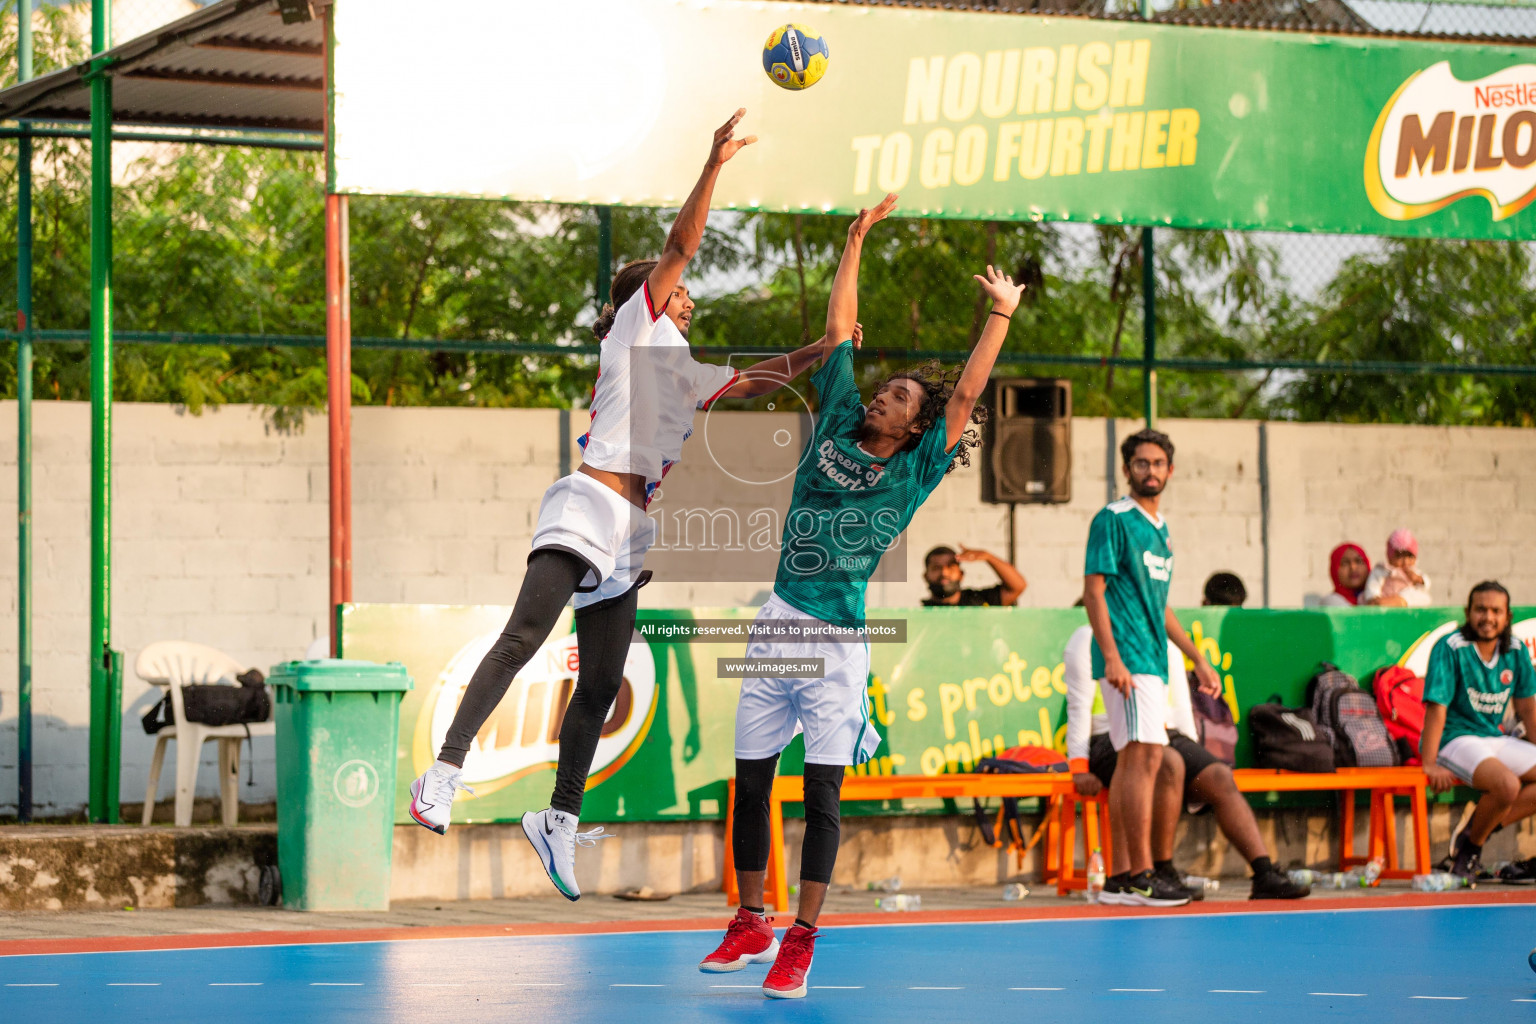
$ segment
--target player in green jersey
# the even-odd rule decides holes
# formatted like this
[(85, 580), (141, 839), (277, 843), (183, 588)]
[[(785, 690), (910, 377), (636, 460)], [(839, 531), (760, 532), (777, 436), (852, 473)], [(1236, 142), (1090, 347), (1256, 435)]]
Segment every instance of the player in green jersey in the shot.
[[(1464, 782), (1483, 792), (1471, 820), (1456, 838), (1451, 870), (1462, 877), (1477, 877), (1483, 844), (1496, 829), (1536, 814), (1536, 743), (1503, 734), (1501, 727), (1510, 700), (1527, 737), (1536, 737), (1536, 676), (1529, 651), (1513, 637), (1509, 593), (1499, 582), (1487, 581), (1477, 584), (1469, 594), (1464, 625), (1437, 642), (1431, 652), (1424, 691), (1425, 718), (1420, 743), (1421, 758), (1432, 789), (1444, 791)], [(1536, 879), (1535, 858), (1509, 866), (1520, 871), (1519, 881)]]
[(1202, 690), (1213, 697), (1221, 694), (1221, 684), (1209, 662), (1186, 635), (1167, 604), (1174, 558), (1167, 525), (1159, 512), (1161, 496), (1173, 473), (1173, 443), (1165, 434), (1148, 429), (1129, 436), (1120, 447), (1130, 495), (1108, 504), (1091, 522), (1087, 546), (1084, 603), (1093, 634), (1092, 665), (1108, 714), (1111, 742), (1118, 756), (1109, 799), (1123, 829), (1115, 843), (1124, 844), (1130, 871), (1106, 879), (1105, 901), (1127, 904), (1164, 906), (1188, 903), (1188, 892), (1154, 871), (1150, 840), (1154, 792), (1167, 741), (1169, 640), (1193, 663)]
[[(798, 466), (772, 595), (757, 617), (746, 659), (777, 661), (784, 671), (765, 664), (761, 676), (744, 679), (737, 711), (733, 850), (742, 906), (719, 947), (699, 965), (703, 971), (720, 972), (773, 961), (762, 991), (772, 998), (800, 998), (806, 991), (819, 914), (832, 876), (840, 836), (839, 793), (846, 768), (867, 761), (881, 742), (867, 709), (868, 651), (864, 639), (866, 585), (885, 551), (904, 531), (918, 508), (956, 463), (966, 464), (983, 411), (976, 409), (1024, 288), (991, 267), (976, 279), (992, 303), (991, 314), (964, 369), (950, 372), (934, 363), (896, 374), (879, 384), (867, 408), (861, 404), (852, 365), (859, 265), (865, 235), (896, 203), (890, 194), (876, 208), (861, 212), (852, 225), (828, 301), (826, 363), (812, 378), (820, 399), (811, 448)], [(769, 850), (769, 799), (780, 751), (802, 730), (805, 743), (804, 798), (805, 815), (798, 916), (780, 944), (763, 916), (765, 871)], [(791, 679), (786, 662), (821, 666)]]

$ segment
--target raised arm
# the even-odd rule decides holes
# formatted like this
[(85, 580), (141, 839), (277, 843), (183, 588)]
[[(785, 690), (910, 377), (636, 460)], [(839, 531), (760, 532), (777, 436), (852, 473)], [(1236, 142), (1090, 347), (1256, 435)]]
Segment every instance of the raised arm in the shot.
[(848, 229), (848, 238), (831, 288), (826, 325), (826, 338), (834, 346), (851, 337), (853, 328), (857, 320), (857, 283), (863, 240), (872, 226), (886, 217), (899, 197), (891, 192), (875, 208), (862, 210)]
[(984, 292), (992, 301), (992, 309), (986, 324), (946, 407), (945, 420), (947, 429), (946, 450), (951, 449), (960, 441), (971, 415), (985, 388), (1007, 333), (1011, 315), (1018, 306), (1024, 288), (1023, 284), (1015, 284), (1009, 276), (998, 272), (989, 264), (986, 276), (974, 275)]
[[(721, 397), (725, 398), (749, 398), (762, 396), (785, 386), (837, 346), (825, 336), (817, 341), (782, 355), (763, 360), (743, 370), (737, 383)], [(855, 347), (859, 347), (862, 334), (861, 325), (855, 324), (853, 332)]]
[(670, 229), (657, 265), (648, 276), (648, 286), (652, 303), (660, 303), (661, 309), (652, 308), (650, 312), (654, 316), (664, 309), (686, 266), (697, 252), (702, 240), (714, 187), (721, 167), (744, 147), (757, 141), (756, 135), (738, 140), (734, 138), (734, 129), (745, 113), (745, 108), (740, 108), (715, 132), (709, 157), (704, 169)]

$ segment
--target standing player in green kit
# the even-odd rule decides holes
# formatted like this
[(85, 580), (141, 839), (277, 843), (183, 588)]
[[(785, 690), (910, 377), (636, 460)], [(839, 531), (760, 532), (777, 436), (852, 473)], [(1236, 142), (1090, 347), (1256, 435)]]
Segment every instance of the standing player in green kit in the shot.
[(1159, 511), (1160, 498), (1173, 472), (1174, 443), (1164, 434), (1148, 428), (1126, 438), (1120, 449), (1130, 494), (1105, 506), (1091, 522), (1086, 554), (1084, 604), (1093, 634), (1093, 677), (1099, 681), (1113, 745), (1118, 757), (1109, 797), (1116, 820), (1124, 825), (1115, 842), (1125, 844), (1130, 871), (1105, 880), (1110, 903), (1174, 907), (1189, 902), (1189, 893), (1153, 870), (1150, 837), (1155, 785), (1167, 738), (1169, 640), (1193, 663), (1202, 689), (1213, 696), (1221, 692), (1221, 683), (1206, 658), (1186, 636), (1167, 603), (1174, 559), (1168, 528)]
[[(846, 767), (867, 762), (881, 742), (867, 707), (868, 651), (864, 636), (866, 587), (882, 556), (906, 528), (918, 508), (957, 461), (965, 465), (978, 436), (966, 427), (983, 413), (976, 408), (1024, 289), (990, 267), (977, 279), (994, 308), (963, 371), (947, 371), (935, 363), (894, 375), (879, 385), (867, 409), (861, 403), (852, 364), (859, 264), (864, 236), (896, 203), (890, 195), (854, 220), (831, 291), (827, 321), (827, 361), (812, 379), (820, 398), (814, 437), (796, 475), (773, 592), (754, 623), (746, 658), (822, 663), (819, 676), (786, 678), (771, 673), (744, 679), (737, 711), (733, 849), (742, 905), (718, 948), (699, 965), (703, 972), (735, 971), (754, 963), (773, 962), (762, 990), (770, 998), (804, 997), (821, 908), (831, 879), (840, 839), (839, 789)], [(799, 730), (805, 734), (804, 829), (798, 916), (780, 944), (764, 912), (764, 879), (769, 849), (769, 800), (779, 754)]]

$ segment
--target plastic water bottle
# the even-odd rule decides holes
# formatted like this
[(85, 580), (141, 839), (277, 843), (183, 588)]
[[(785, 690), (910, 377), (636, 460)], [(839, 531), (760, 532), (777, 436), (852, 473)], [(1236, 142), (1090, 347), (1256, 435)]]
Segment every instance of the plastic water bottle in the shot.
[(1019, 901), (1028, 897), (1030, 893), (1029, 889), (1020, 883), (1012, 883), (1004, 887), (1003, 894), (1004, 901)]
[(1471, 879), (1461, 877), (1448, 872), (1433, 872), (1435, 873), (1415, 875), (1412, 880), (1412, 886), (1415, 891), (1428, 892), (1439, 892), (1474, 887)]
[(900, 891), (902, 887), (902, 878), (898, 875), (883, 880), (867, 882), (866, 889), (872, 891), (895, 893)]
[(1220, 883), (1219, 879), (1193, 875), (1184, 875), (1181, 879), (1184, 886), (1189, 889), (1203, 892), (1208, 895), (1218, 892), (1220, 888)]
[(1320, 873), (1311, 869), (1292, 869), (1287, 872), (1289, 880), (1295, 885), (1310, 886), (1318, 883)]
[(1377, 856), (1359, 870), (1359, 886), (1364, 887), (1372, 887), (1376, 886), (1385, 868), (1385, 859)]
[(1099, 848), (1094, 848), (1088, 862), (1086, 872), (1086, 898), (1089, 903), (1097, 903), (1105, 885), (1106, 878), (1104, 861)]
[(921, 909), (921, 895), (913, 894), (897, 893), (892, 895), (876, 898), (876, 905), (878, 909), (889, 912), (908, 911), (916, 911)]

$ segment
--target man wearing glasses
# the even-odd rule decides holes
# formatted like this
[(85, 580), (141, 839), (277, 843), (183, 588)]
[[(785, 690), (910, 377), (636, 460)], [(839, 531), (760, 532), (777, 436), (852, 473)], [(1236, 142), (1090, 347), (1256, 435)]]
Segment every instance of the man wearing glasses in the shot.
[(1168, 738), (1166, 723), (1169, 704), (1167, 644), (1171, 641), (1194, 665), (1201, 691), (1217, 697), (1222, 692), (1219, 680), (1206, 658), (1196, 649), (1166, 605), (1174, 562), (1168, 527), (1159, 512), (1160, 497), (1173, 472), (1174, 445), (1166, 435), (1148, 428), (1128, 437), (1120, 447), (1130, 495), (1108, 504), (1092, 521), (1087, 545), (1084, 602), (1093, 635), (1091, 671), (1100, 684), (1117, 763), (1110, 791), (1111, 815), (1123, 825), (1116, 844), (1124, 844), (1130, 869), (1106, 879), (1104, 902), (1171, 907), (1188, 902), (1189, 893), (1153, 871), (1150, 838), (1154, 791)]

